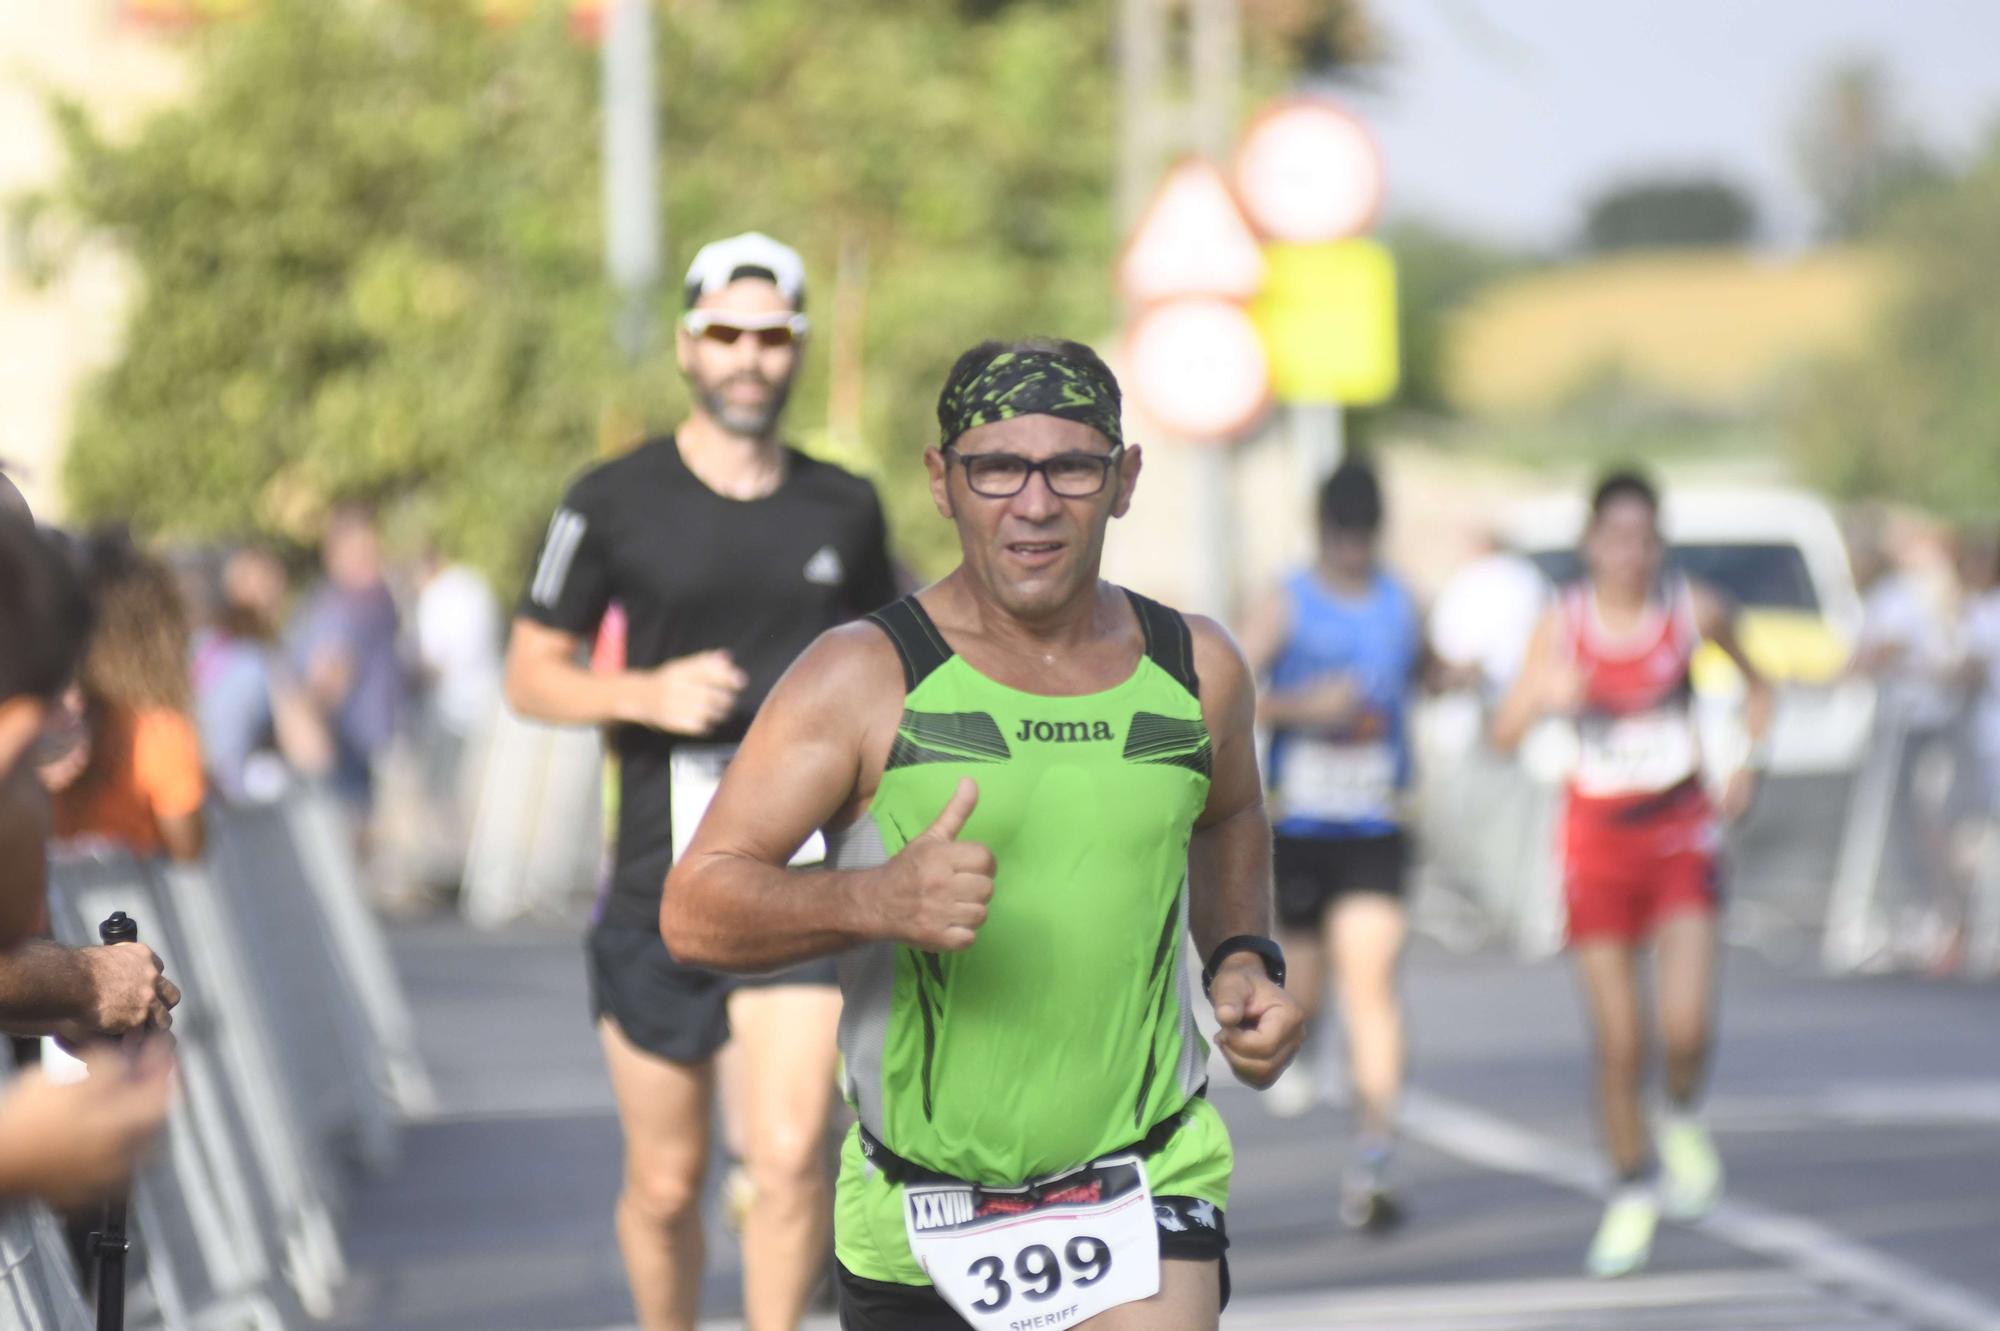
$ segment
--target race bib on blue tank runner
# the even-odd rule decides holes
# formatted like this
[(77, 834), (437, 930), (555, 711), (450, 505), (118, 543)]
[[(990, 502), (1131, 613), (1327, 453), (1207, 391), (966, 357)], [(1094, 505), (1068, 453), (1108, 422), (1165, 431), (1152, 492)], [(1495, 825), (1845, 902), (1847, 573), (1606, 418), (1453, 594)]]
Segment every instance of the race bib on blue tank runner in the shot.
[(1136, 1155), (1116, 1157), (1017, 1189), (990, 1189), (968, 1184), (912, 1185), (906, 1188), (905, 1219), (911, 1250), (943, 1298), (978, 1331), (1043, 1331), (1074, 1326), (1108, 1309), (1155, 1295), (1160, 1283), (1159, 1235), (1144, 1166)]
[(1329, 822), (1356, 822), (1394, 819), (1397, 799), (1397, 766), (1395, 749), (1387, 742), (1341, 743), (1293, 736), (1286, 739), (1279, 758), (1276, 786), (1283, 815)]
[[(736, 752), (736, 745), (699, 745), (677, 744), (672, 750), (670, 760), (670, 813), (674, 863), (679, 862), (716, 793), (724, 771)], [(821, 864), (825, 857), (825, 843), (821, 833), (815, 831), (789, 862), (795, 867)]]

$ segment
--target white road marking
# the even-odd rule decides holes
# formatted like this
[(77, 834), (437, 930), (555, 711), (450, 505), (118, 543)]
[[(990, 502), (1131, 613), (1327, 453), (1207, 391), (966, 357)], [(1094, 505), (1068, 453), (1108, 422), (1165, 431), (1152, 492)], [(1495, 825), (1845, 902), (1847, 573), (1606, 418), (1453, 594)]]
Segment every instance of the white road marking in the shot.
[[(2000, 1304), (1852, 1240), (1813, 1220), (1744, 1201), (1726, 1200), (1695, 1227), (1738, 1248), (1774, 1260), (1823, 1285), (1853, 1291), (1940, 1331), (2000, 1331)], [(1530, 1177), (1590, 1195), (1601, 1195), (1606, 1184), (1605, 1171), (1592, 1152), (1556, 1142), (1479, 1109), (1414, 1089), (1405, 1098), (1404, 1129), (1410, 1137), (1469, 1162)]]

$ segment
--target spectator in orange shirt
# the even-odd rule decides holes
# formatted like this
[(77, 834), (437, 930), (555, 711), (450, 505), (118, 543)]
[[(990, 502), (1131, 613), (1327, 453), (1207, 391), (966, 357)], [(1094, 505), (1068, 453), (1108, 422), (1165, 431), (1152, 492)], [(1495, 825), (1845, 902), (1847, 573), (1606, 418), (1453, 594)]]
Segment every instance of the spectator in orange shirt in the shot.
[(203, 845), (201, 814), (205, 788), (199, 743), (190, 717), (189, 624), (172, 572), (119, 537), (97, 537), (91, 547), (92, 587), (99, 609), (98, 629), (85, 657), (80, 684), (65, 701), (75, 739), (72, 751), (43, 768), (44, 778), (55, 792), (55, 829), (58, 840), (106, 840), (141, 856), (166, 855), (181, 862), (199, 859)]

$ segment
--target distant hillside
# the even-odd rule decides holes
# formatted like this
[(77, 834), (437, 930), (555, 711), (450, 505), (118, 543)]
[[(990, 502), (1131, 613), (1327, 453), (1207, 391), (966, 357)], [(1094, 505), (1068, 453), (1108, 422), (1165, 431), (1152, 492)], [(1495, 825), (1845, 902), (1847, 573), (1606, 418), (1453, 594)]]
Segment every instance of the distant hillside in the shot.
[(1446, 338), (1444, 383), (1453, 406), (1470, 415), (1528, 415), (1546, 413), (1606, 382), (1699, 409), (1731, 411), (1747, 406), (1774, 376), (1796, 362), (1863, 340), (1891, 285), (1890, 263), (1873, 253), (1842, 249), (1779, 262), (1733, 251), (1629, 253), (1498, 282), (1452, 317)]

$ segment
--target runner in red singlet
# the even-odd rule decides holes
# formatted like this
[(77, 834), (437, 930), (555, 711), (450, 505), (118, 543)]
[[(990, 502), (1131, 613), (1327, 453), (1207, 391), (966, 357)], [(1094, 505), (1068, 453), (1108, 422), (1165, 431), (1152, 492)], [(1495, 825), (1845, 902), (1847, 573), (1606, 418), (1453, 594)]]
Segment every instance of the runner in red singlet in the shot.
[[(1733, 659), (1745, 682), (1743, 723), (1754, 755), (1768, 724), (1771, 693), (1736, 641), (1733, 608), (1712, 591), (1666, 571), (1657, 492), (1643, 476), (1621, 471), (1603, 479), (1594, 494), (1582, 548), (1586, 574), (1537, 625), (1522, 673), (1494, 719), (1493, 739), (1511, 749), (1543, 718), (1564, 717), (1575, 723), (1579, 752), (1567, 792), (1563, 850), (1568, 932), (1593, 1021), (1601, 1128), (1618, 1180), (1586, 1262), (1593, 1275), (1623, 1275), (1646, 1265), (1660, 1210), (1679, 1220), (1703, 1215), (1719, 1196), (1723, 1173), (1713, 1145), (1694, 1116), (1705, 1078), (1712, 1038), (1720, 823), (1742, 815), (1754, 790), (1754, 760), (1732, 772), (1716, 801), (1704, 785), (1690, 671), (1695, 651), (1707, 639)], [(1667, 1101), (1657, 1122), (1658, 1184), (1650, 1177), (1652, 1148), (1642, 1104), (1644, 1039), (1638, 971), (1640, 951), (1653, 943), (1657, 1015)]]

